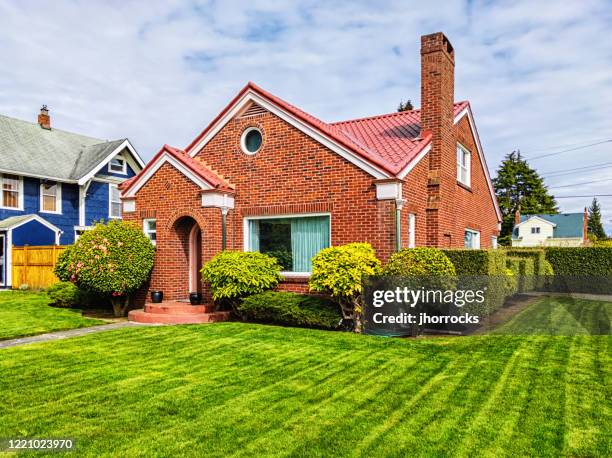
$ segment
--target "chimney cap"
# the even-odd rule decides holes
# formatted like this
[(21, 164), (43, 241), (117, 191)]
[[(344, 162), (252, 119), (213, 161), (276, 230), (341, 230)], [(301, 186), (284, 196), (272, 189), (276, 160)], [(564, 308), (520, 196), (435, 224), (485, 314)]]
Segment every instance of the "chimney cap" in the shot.
[(40, 110), (41, 112), (42, 113), (47, 114), (49, 110), (48, 111), (48, 106), (45, 104), (43, 104)]

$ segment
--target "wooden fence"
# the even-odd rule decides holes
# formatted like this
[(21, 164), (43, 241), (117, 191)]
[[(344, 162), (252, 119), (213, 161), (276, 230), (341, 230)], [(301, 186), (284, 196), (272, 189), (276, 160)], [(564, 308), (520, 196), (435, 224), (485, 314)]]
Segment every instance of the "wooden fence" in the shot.
[(67, 248), (65, 246), (34, 246), (12, 247), (12, 284), (13, 288), (18, 288), (22, 285), (26, 284), (31, 288), (45, 288), (59, 281), (53, 272), (55, 265), (60, 254)]

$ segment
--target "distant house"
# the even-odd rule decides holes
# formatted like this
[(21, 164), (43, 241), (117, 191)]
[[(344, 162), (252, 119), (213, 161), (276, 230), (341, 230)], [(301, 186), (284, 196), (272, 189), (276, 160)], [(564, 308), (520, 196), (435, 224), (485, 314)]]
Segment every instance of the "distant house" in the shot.
[(72, 244), (81, 233), (91, 227), (94, 221), (121, 218), (121, 205), (118, 185), (141, 171), (145, 164), (127, 139), (108, 141), (51, 128), (50, 115), (44, 105), (38, 117), (37, 124), (0, 115), (0, 254), (0, 287), (11, 287), (11, 246)]
[(537, 214), (531, 215), (521, 215), (517, 212), (515, 215), (515, 222), (512, 237), (512, 246), (517, 247), (552, 246), (579, 246), (583, 245), (588, 241), (587, 234), (588, 213), (585, 208), (584, 213)]

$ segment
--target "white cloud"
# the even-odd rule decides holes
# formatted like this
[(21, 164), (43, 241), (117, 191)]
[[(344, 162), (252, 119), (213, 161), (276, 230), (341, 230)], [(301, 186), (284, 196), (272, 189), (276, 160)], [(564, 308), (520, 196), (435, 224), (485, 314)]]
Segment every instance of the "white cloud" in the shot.
[[(184, 148), (249, 79), (326, 121), (393, 111), (400, 99), (410, 98), (419, 105), (419, 35), (442, 29), (449, 37), (456, 49), (456, 98), (471, 100), (490, 166), (495, 169), (503, 154), (520, 147), (529, 158), (530, 152), (557, 145), (587, 143), (592, 139), (612, 138), (612, 41), (607, 39), (612, 21), (612, 8), (607, 1), (541, 2), (440, 1), (412, 6), (403, 1), (371, 2), (304, 1), (295, 3), (270, 1), (160, 2), (1, 2), (0, 7), (0, 41), (3, 69), (0, 73), (0, 113), (33, 120), (41, 103), (49, 104), (55, 127), (107, 138), (128, 136), (147, 159), (165, 142)], [(533, 165), (543, 172), (603, 162), (611, 155), (612, 143), (533, 161)], [(550, 186), (612, 177), (611, 168), (549, 179)], [(558, 195), (610, 193), (610, 183), (602, 182), (593, 185), (556, 190)], [(588, 198), (559, 200), (564, 211), (577, 211), (590, 203)], [(612, 198), (601, 198), (607, 225), (612, 231)]]

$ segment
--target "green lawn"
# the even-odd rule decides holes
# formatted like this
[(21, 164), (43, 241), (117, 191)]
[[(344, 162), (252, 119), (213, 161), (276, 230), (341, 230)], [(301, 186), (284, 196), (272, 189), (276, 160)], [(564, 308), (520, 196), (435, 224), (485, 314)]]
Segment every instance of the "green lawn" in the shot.
[(130, 328), (65, 340), (0, 350), (0, 437), (69, 437), (75, 439), (81, 456), (476, 456), (611, 456), (611, 335), (546, 336), (542, 335), (494, 335), (449, 338), (395, 339), (237, 323), (221, 323), (197, 326)]
[(105, 323), (102, 321), (82, 317), (80, 310), (64, 309), (50, 307), (48, 297), (43, 293), (37, 293), (17, 291), (1, 291), (0, 296), (0, 340), (39, 334), (49, 332), (90, 326)]

